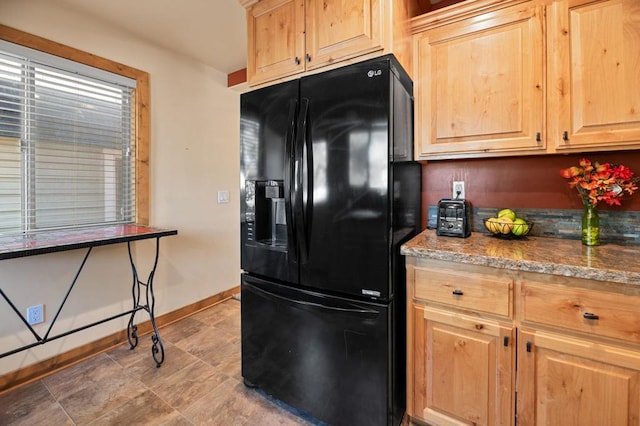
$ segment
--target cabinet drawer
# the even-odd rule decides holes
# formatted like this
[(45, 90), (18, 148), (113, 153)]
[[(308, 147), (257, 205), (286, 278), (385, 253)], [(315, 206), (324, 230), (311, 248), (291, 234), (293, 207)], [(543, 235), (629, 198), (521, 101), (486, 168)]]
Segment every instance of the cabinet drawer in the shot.
[(481, 272), (467, 271), (468, 270), (454, 271), (448, 270), (444, 273), (441, 269), (417, 267), (415, 271), (415, 283), (414, 298), (420, 299), (471, 310), (489, 313), (507, 317), (511, 315), (511, 297), (513, 285), (513, 280), (509, 277), (496, 274), (486, 275)]
[(523, 320), (572, 330), (636, 343), (640, 343), (640, 296), (582, 288), (569, 287), (535, 282), (525, 281), (522, 288), (523, 306)]

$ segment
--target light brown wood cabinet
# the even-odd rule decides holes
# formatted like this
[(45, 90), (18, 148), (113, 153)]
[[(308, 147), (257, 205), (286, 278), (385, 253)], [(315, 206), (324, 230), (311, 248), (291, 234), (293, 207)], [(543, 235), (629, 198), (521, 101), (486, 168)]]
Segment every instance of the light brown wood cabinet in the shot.
[(459, 421), (463, 424), (486, 425), (501, 425), (510, 424), (513, 417), (513, 401), (514, 329), (511, 324), (416, 304), (413, 305), (414, 333), (419, 334), (424, 343), (414, 347), (413, 355), (415, 363), (422, 366), (422, 374), (413, 376), (415, 389), (421, 391), (413, 393), (412, 414), (430, 424), (451, 424), (452, 420)]
[(407, 413), (413, 419), (436, 425), (616, 425), (639, 425), (640, 420), (640, 290), (636, 286), (471, 265), (421, 258), (407, 257), (407, 387)]
[(552, 3), (548, 10), (548, 62), (549, 107), (548, 112), (549, 136), (558, 152), (640, 148), (640, 39), (640, 2), (636, 0), (613, 0), (605, 1), (583, 0), (560, 0)]
[(248, 55), (247, 68), (248, 84), (254, 85), (277, 80), (301, 73), (325, 68), (357, 57), (362, 59), (387, 53), (395, 53), (402, 64), (411, 72), (410, 53), (410, 36), (408, 19), (417, 13), (417, 3), (405, 0), (261, 0), (247, 8)]
[(408, 367), (407, 412), (410, 416), (432, 424), (510, 425), (514, 417), (515, 329), (511, 318), (513, 281), (507, 274), (489, 274), (472, 266), (422, 259), (414, 265), (408, 257), (407, 273), (408, 305)]
[(518, 361), (518, 423), (525, 425), (624, 426), (640, 424), (640, 355), (639, 351), (605, 344), (585, 338), (576, 338), (560, 333), (521, 330), (519, 334)]
[(305, 71), (305, 17), (304, 0), (263, 0), (250, 7), (247, 12), (248, 57), (247, 64), (247, 79), (249, 84), (254, 84)]
[[(607, 288), (607, 283), (595, 283), (587, 280), (571, 279), (542, 280), (539, 274), (523, 274), (520, 296), (522, 311), (518, 334), (518, 419), (520, 424), (555, 424), (588, 426), (605, 425), (639, 425), (640, 421), (640, 297), (637, 289), (614, 286)], [(559, 285), (552, 281), (564, 282)]]
[(479, 155), (496, 152), (518, 154), (545, 150), (544, 119), (544, 96), (543, 8), (527, 3), (521, 3), (443, 25), (417, 33), (414, 38), (414, 70), (416, 155), (419, 159), (449, 158), (474, 154)]
[(640, 3), (636, 0), (546, 0), (516, 1), (471, 0), (442, 11), (413, 19), (414, 45), (414, 80), (416, 99), (416, 159), (458, 158), (640, 148), (640, 87), (637, 83), (640, 67)]

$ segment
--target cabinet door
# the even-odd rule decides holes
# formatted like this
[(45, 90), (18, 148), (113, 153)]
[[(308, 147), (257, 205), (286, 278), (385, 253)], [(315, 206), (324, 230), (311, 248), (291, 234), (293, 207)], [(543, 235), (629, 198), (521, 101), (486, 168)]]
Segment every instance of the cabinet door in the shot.
[(514, 359), (513, 327), (447, 311), (413, 305), (413, 344), (412, 359), (414, 372), (412, 400), (408, 405), (413, 411), (409, 414), (432, 424), (472, 425), (509, 425), (513, 423), (513, 367)]
[(543, 6), (532, 6), (525, 3), (439, 27), (414, 35), (414, 48), (416, 108), (416, 151), (418, 159), (464, 157), (489, 154), (497, 152), (506, 153), (541, 152), (545, 151), (544, 116)]
[(517, 391), (518, 423), (523, 425), (608, 426), (638, 425), (640, 421), (640, 356), (638, 352), (592, 342), (585, 339), (576, 339), (557, 334), (520, 331), (518, 338), (518, 387)]
[(383, 49), (382, 41), (383, 33), (382, 9), (384, 0), (307, 0), (306, 18), (307, 32), (307, 68), (312, 69), (341, 60)]
[(593, 149), (624, 149), (640, 147), (640, 39), (640, 0), (615, 0), (605, 1), (583, 0), (560, 0), (550, 6), (549, 21), (549, 86), (551, 90), (549, 108), (549, 136), (554, 140), (558, 151)]
[(247, 78), (249, 84), (256, 84), (304, 71), (305, 34), (304, 17), (304, 0), (263, 0), (250, 7), (247, 11), (248, 54), (247, 63)]

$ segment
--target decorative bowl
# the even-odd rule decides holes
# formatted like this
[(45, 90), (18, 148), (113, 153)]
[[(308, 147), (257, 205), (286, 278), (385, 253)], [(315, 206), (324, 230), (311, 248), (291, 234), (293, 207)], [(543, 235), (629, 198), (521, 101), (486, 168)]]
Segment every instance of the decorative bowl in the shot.
[(534, 224), (530, 222), (520, 223), (514, 223), (506, 221), (502, 221), (498, 218), (486, 218), (488, 219), (483, 219), (484, 225), (487, 230), (493, 236), (504, 239), (520, 239), (526, 236), (531, 230)]

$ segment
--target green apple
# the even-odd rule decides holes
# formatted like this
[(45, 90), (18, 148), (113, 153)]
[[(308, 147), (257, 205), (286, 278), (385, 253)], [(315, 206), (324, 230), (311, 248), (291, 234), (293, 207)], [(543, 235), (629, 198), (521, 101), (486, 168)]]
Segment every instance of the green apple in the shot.
[(511, 232), (515, 235), (518, 236), (522, 236), (527, 234), (529, 230), (529, 227), (525, 220), (521, 218), (516, 218), (513, 222), (513, 228)]
[(511, 209), (506, 208), (508, 209), (503, 209), (498, 212), (497, 217), (500, 218), (508, 218), (512, 221), (516, 219), (516, 213)]

